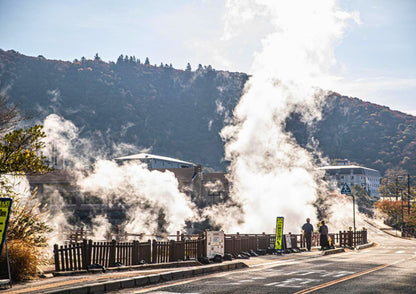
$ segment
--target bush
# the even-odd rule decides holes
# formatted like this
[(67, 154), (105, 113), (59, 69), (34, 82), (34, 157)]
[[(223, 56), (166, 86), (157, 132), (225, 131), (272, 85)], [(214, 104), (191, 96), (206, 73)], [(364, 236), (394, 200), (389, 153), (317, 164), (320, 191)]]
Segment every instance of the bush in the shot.
[[(21, 281), (33, 278), (37, 273), (37, 268), (46, 263), (46, 257), (42, 254), (47, 245), (47, 234), (52, 230), (47, 224), (48, 210), (40, 205), (39, 201), (36, 198), (36, 190), (32, 191), (30, 196), (26, 199), (15, 191), (13, 184), (7, 179), (0, 180), (0, 197), (9, 197), (13, 199), (13, 203), (9, 220), (9, 225), (7, 231), (8, 250), (12, 277), (13, 281)], [(4, 247), (0, 259), (0, 270), (2, 274), (7, 274), (7, 262)]]
[[(40, 250), (36, 247), (28, 243), (23, 240), (12, 240), (7, 243), (8, 247), (10, 266), (11, 274), (13, 281), (20, 281), (27, 280), (32, 278), (36, 275), (38, 267), (42, 265), (44, 261), (41, 257)], [(8, 273), (7, 266), (6, 251), (4, 247), (0, 259), (0, 270), (3, 275)]]

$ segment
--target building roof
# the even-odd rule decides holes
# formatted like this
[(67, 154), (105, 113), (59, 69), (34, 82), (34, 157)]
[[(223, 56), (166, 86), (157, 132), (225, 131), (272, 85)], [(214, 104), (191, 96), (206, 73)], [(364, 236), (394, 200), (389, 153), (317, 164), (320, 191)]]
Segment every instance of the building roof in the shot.
[(348, 169), (352, 169), (357, 168), (364, 169), (376, 172), (380, 172), (377, 170), (365, 167), (354, 165), (340, 165), (338, 166), (323, 166), (318, 168), (318, 169), (329, 170), (333, 170)]
[(154, 159), (167, 161), (185, 164), (196, 166), (196, 164), (189, 162), (184, 161), (169, 157), (155, 155), (144, 153), (138, 153), (140, 154), (135, 154), (133, 155), (115, 158), (115, 160), (137, 160)]

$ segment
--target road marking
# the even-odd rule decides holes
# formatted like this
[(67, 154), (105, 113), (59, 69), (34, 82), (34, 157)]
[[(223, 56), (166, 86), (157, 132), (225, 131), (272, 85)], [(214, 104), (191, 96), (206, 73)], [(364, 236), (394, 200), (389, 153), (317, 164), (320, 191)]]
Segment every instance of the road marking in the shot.
[[(254, 277), (251, 279), (256, 280), (266, 279), (266, 277)], [(416, 252), (415, 253), (416, 255)]]
[(302, 278), (291, 278), (283, 281), (266, 284), (264, 285), (266, 286), (285, 287), (296, 288), (300, 288), (304, 285), (312, 283), (322, 281), (318, 279)]
[(331, 286), (338, 283), (352, 279), (372, 272), (377, 271), (392, 265), (393, 264), (386, 264), (373, 268), (348, 276), (332, 281), (322, 284), (306, 289), (293, 293), (296, 294), (304, 294), (308, 293), (324, 288)]

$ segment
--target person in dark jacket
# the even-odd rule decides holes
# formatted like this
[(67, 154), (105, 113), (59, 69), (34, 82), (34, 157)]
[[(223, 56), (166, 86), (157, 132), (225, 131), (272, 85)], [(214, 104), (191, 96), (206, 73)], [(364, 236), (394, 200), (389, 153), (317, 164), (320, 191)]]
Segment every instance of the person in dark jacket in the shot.
[(306, 222), (302, 227), (303, 232), (306, 242), (306, 246), (308, 251), (311, 251), (311, 239), (313, 231), (313, 227), (311, 223), (310, 225), (310, 218), (308, 218), (307, 217)]
[(329, 248), (328, 239), (328, 227), (326, 226), (324, 221), (321, 221), (321, 225), (319, 229), (320, 237), (321, 250), (325, 250)]

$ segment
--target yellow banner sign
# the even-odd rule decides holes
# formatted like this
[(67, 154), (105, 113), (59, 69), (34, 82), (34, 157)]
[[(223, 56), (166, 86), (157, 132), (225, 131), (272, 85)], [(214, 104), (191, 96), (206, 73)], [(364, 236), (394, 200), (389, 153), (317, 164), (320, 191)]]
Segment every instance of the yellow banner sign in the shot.
[(12, 199), (10, 198), (0, 198), (0, 256), (3, 248), (3, 244), (5, 240), (8, 223), (12, 204)]
[(275, 249), (282, 250), (283, 231), (284, 219), (283, 217), (277, 217), (276, 220), (276, 228), (275, 245)]

